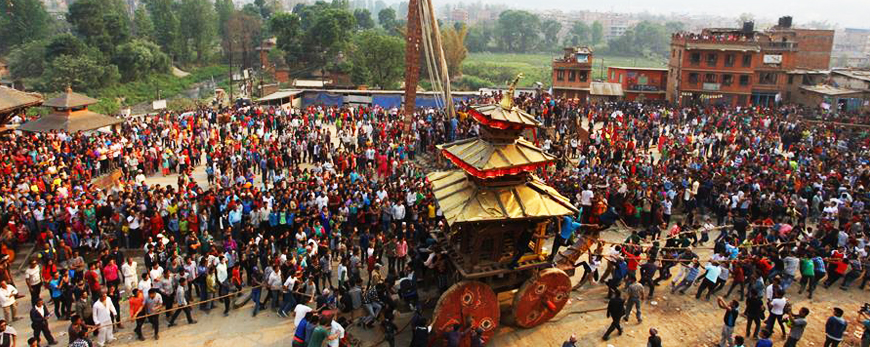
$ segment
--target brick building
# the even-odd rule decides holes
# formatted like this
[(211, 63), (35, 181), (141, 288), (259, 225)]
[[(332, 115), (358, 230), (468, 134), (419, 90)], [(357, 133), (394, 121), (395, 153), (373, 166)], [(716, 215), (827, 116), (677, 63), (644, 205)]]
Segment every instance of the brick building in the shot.
[(783, 17), (777, 26), (763, 32), (755, 31), (751, 22), (746, 23), (742, 29), (705, 29), (699, 34), (679, 33), (672, 35), (667, 100), (683, 105), (728, 105), (732, 106), (773, 105), (782, 100), (787, 88), (787, 72), (800, 68), (807, 69), (828, 69), (830, 60), (830, 53), (833, 42), (833, 30), (792, 29), (790, 17)]
[(625, 100), (631, 101), (652, 100), (664, 100), (667, 89), (668, 73), (668, 68), (650, 68), (628, 67), (608, 67), (607, 81), (611, 83), (617, 83), (621, 85)]
[(554, 59), (552, 65), (553, 94), (557, 97), (578, 99), (582, 102), (586, 101), (588, 97), (592, 80), (592, 72), (593, 54), (591, 49), (587, 47), (570, 47), (565, 49), (563, 57)]

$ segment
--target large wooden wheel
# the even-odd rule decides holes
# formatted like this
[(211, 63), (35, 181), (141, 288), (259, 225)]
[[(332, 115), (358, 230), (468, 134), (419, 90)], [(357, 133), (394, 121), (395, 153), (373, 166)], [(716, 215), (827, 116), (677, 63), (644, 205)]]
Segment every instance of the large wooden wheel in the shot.
[[(484, 340), (489, 341), (498, 325), (500, 317), (500, 311), (496, 293), (486, 284), (476, 281), (463, 281), (453, 285), (440, 296), (434, 311), (433, 328), (434, 339), (440, 339), (444, 333), (452, 330), (454, 325), (458, 324), (462, 325), (462, 329), (466, 329), (468, 321), (474, 329), (479, 328), (483, 329)], [(461, 340), (460, 347), (470, 346), (470, 333)]]
[(571, 289), (571, 282), (569, 276), (563, 271), (557, 268), (548, 268), (539, 272), (524, 283), (514, 297), (513, 310), (515, 321), (518, 326), (525, 328), (530, 328), (548, 321), (556, 315), (567, 303)]

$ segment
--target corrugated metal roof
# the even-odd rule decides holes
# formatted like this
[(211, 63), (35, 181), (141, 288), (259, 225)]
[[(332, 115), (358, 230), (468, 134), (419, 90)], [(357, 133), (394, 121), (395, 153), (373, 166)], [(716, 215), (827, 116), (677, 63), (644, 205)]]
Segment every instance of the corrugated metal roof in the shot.
[(434, 194), (448, 224), (452, 225), (456, 223), (519, 219), (545, 218), (575, 214), (579, 211), (571, 204), (569, 200), (536, 178), (524, 183), (509, 186), (495, 187), (480, 187), (471, 182), (463, 171), (455, 171), (430, 173), (428, 178), (432, 185)]
[(288, 91), (278, 91), (270, 94), (257, 100), (257, 102), (261, 102), (281, 99), (294, 96), (302, 93), (302, 91), (294, 90)]
[(494, 144), (479, 138), (471, 138), (440, 145), (437, 147), (451, 154), (463, 162), (481, 171), (496, 170), (530, 165), (543, 164), (554, 161), (555, 157), (546, 153), (529, 142), (520, 138), (509, 144)]
[(864, 70), (834, 70), (833, 73), (839, 74), (847, 77), (866, 81), (870, 82), (870, 71)]
[(592, 82), (590, 86), (590, 94), (600, 96), (622, 96), (624, 95), (621, 84), (617, 83), (603, 82)]
[(802, 86), (801, 89), (813, 92), (831, 96), (862, 93), (862, 91), (858, 90), (849, 89), (836, 87), (828, 85), (816, 85), (814, 86)]
[(326, 83), (326, 82), (318, 80), (296, 80), (292, 83), (294, 87), (309, 88), (323, 88)]
[(34, 93), (29, 93), (6, 87), (0, 86), (0, 113), (2, 113), (24, 107), (36, 106), (43, 102), (41, 95)]

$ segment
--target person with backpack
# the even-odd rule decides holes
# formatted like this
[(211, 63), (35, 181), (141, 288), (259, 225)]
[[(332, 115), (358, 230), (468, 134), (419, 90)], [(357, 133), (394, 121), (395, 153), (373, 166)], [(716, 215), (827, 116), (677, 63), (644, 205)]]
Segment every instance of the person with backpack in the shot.
[(616, 292), (618, 295), (618, 288), (621, 283), (628, 273), (627, 264), (620, 256), (616, 262), (613, 273), (610, 279), (606, 283), (608, 289), (607, 298), (610, 299)]

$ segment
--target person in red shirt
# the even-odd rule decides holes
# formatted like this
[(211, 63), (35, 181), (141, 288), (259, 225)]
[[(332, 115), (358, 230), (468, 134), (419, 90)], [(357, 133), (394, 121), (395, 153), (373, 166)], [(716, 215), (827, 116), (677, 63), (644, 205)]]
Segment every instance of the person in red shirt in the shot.
[(101, 288), (100, 279), (99, 275), (97, 271), (97, 262), (92, 262), (89, 267), (89, 270), (85, 274), (84, 278), (93, 297), (99, 297), (101, 294)]

